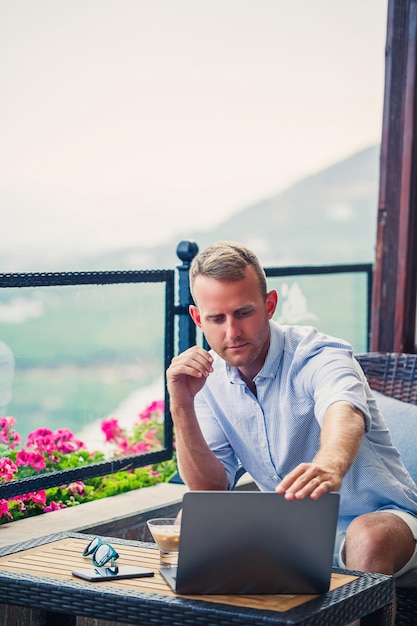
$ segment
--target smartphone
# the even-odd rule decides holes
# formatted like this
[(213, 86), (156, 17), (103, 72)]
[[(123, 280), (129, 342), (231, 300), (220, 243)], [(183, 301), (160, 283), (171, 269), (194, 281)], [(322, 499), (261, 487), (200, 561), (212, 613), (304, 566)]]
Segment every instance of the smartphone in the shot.
[(71, 574), (76, 577), (91, 581), (119, 580), (122, 579), (142, 577), (150, 577), (154, 576), (154, 571), (140, 567), (130, 566), (120, 566), (122, 567), (112, 568), (104, 567), (100, 568), (75, 570)]

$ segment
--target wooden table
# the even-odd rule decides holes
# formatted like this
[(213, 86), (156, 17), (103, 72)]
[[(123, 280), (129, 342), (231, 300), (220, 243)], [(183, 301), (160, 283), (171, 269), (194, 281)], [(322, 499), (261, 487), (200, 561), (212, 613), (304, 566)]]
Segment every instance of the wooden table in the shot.
[(146, 626), (154, 624), (221, 624), (225, 625), (270, 624), (333, 626), (342, 625), (366, 616), (362, 623), (385, 626), (390, 624), (393, 593), (393, 579), (387, 576), (337, 570), (333, 572), (330, 592), (320, 595), (179, 596), (172, 592), (159, 573), (159, 554), (154, 545), (106, 537), (108, 541), (116, 546), (120, 556), (118, 565), (138, 565), (155, 570), (155, 577), (94, 583), (80, 580), (71, 575), (71, 570), (89, 566), (81, 555), (84, 548), (93, 536), (80, 533), (61, 533), (32, 541), (0, 549), (0, 596), (3, 603), (40, 609), (45, 612), (45, 623), (52, 623), (51, 614), (59, 613), (59, 624), (73, 624), (76, 615)]

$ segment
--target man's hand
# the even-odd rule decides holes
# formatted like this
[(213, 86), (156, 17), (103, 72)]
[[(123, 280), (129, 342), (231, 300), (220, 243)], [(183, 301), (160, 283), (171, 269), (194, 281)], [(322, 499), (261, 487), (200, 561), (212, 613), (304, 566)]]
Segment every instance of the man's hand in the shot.
[(192, 404), (195, 396), (205, 384), (206, 379), (213, 370), (212, 364), (213, 359), (209, 352), (198, 346), (194, 346), (179, 355), (173, 358), (170, 366), (167, 370), (167, 384), (170, 397), (171, 407), (186, 407)]
[(173, 359), (170, 366), (167, 370), (167, 384), (170, 397), (170, 405), (171, 413), (176, 432), (176, 447), (180, 473), (190, 490), (227, 490), (228, 486), (227, 474), (222, 464), (208, 446), (202, 434), (194, 409), (194, 397), (202, 388), (213, 369), (212, 365), (213, 359), (209, 352), (198, 346), (194, 346)]
[(337, 471), (335, 467), (327, 467), (314, 463), (302, 463), (296, 467), (293, 471), (286, 475), (276, 489), (276, 493), (285, 494), (286, 500), (302, 499), (309, 496), (313, 499), (317, 499), (321, 496), (330, 491), (337, 491), (341, 488), (342, 482), (342, 477)]

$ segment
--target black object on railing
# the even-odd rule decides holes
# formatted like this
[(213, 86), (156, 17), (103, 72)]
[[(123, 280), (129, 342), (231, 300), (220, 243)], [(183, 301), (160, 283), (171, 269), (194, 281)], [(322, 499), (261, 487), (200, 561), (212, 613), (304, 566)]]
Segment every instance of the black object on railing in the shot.
[(181, 241), (177, 247), (176, 253), (183, 265), (177, 266), (178, 272), (178, 280), (179, 302), (175, 308), (175, 312), (179, 319), (178, 334), (178, 354), (182, 352), (196, 343), (196, 327), (189, 314), (189, 305), (193, 303), (189, 285), (189, 271), (192, 260), (198, 252), (198, 246), (195, 242), (187, 241)]

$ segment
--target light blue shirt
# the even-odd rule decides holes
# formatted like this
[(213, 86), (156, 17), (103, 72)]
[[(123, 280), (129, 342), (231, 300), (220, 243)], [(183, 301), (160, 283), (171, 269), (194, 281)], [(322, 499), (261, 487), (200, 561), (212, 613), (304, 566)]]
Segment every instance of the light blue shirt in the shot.
[(342, 340), (327, 336), (312, 327), (281, 326), (271, 320), (271, 339), (268, 354), (263, 367), (255, 378), (257, 398), (241, 378), (237, 369), (229, 365), (212, 351), (214, 370), (195, 399), (195, 407), (200, 427), (209, 446), (222, 463), (228, 475), (229, 486), (233, 485), (236, 468), (240, 461), (262, 491), (272, 491), (285, 475), (300, 463), (312, 461), (318, 450), (322, 422), (329, 406), (338, 401), (349, 401), (363, 413), (365, 421), (365, 434), (358, 456), (344, 478), (341, 490), (339, 525), (343, 531), (354, 517), (367, 512), (388, 508), (402, 509), (417, 515), (417, 488), (401, 461), (397, 449), (393, 447), (390, 436), (362, 371), (352, 354), (352, 347)]

